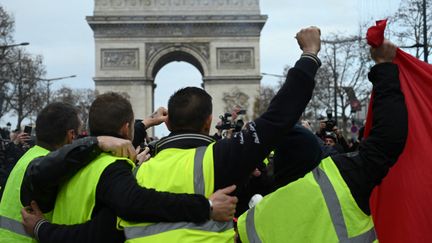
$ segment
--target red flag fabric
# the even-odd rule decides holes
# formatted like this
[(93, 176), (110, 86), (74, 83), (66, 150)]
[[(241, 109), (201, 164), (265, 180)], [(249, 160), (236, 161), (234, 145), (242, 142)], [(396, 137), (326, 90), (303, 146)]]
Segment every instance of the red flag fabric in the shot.
[[(432, 66), (398, 49), (394, 62), (398, 65), (402, 91), (404, 95), (408, 111), (408, 137), (404, 151), (395, 165), (390, 171), (379, 187), (374, 190), (370, 203), (379, 241), (384, 243), (411, 242), (432, 242), (432, 120)], [(380, 45), (381, 36), (385, 32), (381, 25), (378, 32), (376, 27), (367, 35), (368, 42)], [(369, 111), (365, 131), (370, 129), (372, 120)]]
[(376, 25), (369, 28), (367, 32), (367, 36), (366, 38), (369, 45), (375, 48), (380, 46), (383, 43), (384, 39), (384, 33), (387, 23), (387, 19), (383, 20), (380, 20), (376, 21)]

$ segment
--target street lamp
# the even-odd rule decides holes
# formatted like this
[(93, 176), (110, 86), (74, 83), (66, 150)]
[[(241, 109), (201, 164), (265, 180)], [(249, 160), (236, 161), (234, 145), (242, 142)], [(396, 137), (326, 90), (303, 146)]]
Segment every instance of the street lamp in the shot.
[(332, 119), (333, 111), (333, 110), (330, 106), (326, 111), (327, 119), (330, 120)]
[(38, 80), (43, 81), (47, 83), (47, 104), (49, 104), (50, 94), (50, 87), (52, 83), (50, 82), (64, 79), (73, 78), (77, 77), (77, 75), (69, 75), (71, 76), (60, 77), (47, 79), (43, 78), (39, 78)]
[(261, 75), (269, 76), (281, 78), (285, 78), (285, 76), (283, 75), (274, 74), (268, 73), (261, 73)]
[(5, 49), (18, 46), (26, 46), (30, 44), (29, 42), (24, 42), (16, 44), (4, 45), (0, 45), (0, 49)]

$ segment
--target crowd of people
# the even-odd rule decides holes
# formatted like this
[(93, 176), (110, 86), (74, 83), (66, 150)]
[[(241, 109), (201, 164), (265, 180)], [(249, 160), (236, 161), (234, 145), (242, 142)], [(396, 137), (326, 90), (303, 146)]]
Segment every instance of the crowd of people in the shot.
[[(371, 56), (377, 65), (371, 68), (369, 76), (374, 91), (373, 124), (369, 137), (350, 146), (335, 125), (324, 120), (315, 134), (308, 123), (299, 120), (311, 97), (315, 84), (315, 75), (321, 64), (318, 54), (321, 47), (320, 30), (314, 26), (299, 31), (296, 36), (302, 55), (289, 72), (285, 82), (270, 104), (266, 112), (253, 121), (225, 128), (219, 126), (220, 130), (231, 130), (230, 134), (209, 136), (212, 122), (212, 97), (202, 88), (188, 87), (178, 90), (170, 97), (167, 108), (159, 108), (150, 116), (142, 120), (136, 120), (130, 102), (119, 94), (112, 92), (99, 95), (89, 109), (89, 136), (80, 139), (82, 123), (75, 108), (65, 103), (50, 103), (38, 114), (35, 127), (36, 145), (24, 150), (14, 160), (6, 182), (2, 188), (3, 195), (0, 202), (0, 242), (235, 242), (373, 242), (377, 240), (369, 206), (369, 198), (374, 187), (380, 184), (403, 150), (407, 134), (407, 113), (399, 82), (397, 65), (392, 63), (397, 48), (388, 40), (380, 47), (371, 49)], [(147, 141), (146, 129), (166, 123), (171, 134), (159, 140)]]

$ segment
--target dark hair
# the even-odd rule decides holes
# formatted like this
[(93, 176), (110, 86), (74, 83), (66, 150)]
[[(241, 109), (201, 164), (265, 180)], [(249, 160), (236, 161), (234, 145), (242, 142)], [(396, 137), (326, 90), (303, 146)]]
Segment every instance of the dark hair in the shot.
[(300, 178), (313, 169), (320, 163), (322, 154), (321, 148), (317, 138), (310, 130), (296, 124), (291, 130), (283, 132), (282, 138), (276, 144), (274, 152), (274, 178), (277, 188), (287, 185), (287, 184)]
[(77, 133), (80, 126), (80, 120), (78, 116), (78, 112), (76, 108), (69, 104), (59, 102), (55, 102), (48, 105), (43, 109), (39, 113), (36, 120), (36, 138), (38, 142), (42, 142), (52, 146), (58, 145), (62, 145), (65, 140), (68, 130), (74, 129)]
[(200, 132), (208, 116), (212, 114), (212, 99), (210, 95), (204, 90), (200, 88), (194, 87), (187, 87), (179, 90), (174, 93), (170, 98), (168, 104), (168, 117), (170, 125), (172, 131), (186, 130), (190, 130), (196, 132)]
[(128, 100), (119, 94), (113, 92), (109, 92), (98, 96), (92, 104), (89, 111), (89, 127), (91, 135), (95, 136), (100, 135), (118, 135), (120, 129), (125, 123), (129, 122), (133, 126), (132, 121), (133, 123), (134, 116), (131, 104)]

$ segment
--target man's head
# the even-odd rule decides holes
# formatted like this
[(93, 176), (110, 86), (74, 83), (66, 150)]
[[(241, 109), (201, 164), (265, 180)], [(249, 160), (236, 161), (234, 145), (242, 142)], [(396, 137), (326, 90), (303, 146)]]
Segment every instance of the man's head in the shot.
[(325, 137), (325, 144), (328, 146), (335, 146), (337, 142), (337, 137), (335, 133), (333, 132), (326, 132), (324, 139)]
[(319, 123), (320, 131), (325, 130), (326, 126), (326, 121), (324, 120), (320, 120)]
[(79, 134), (82, 123), (79, 117), (77, 109), (71, 105), (64, 103), (56, 102), (48, 105), (38, 114), (36, 122), (36, 129), (35, 127), (37, 144), (42, 145), (44, 144), (49, 146), (52, 148), (57, 148), (69, 143)]
[(287, 132), (284, 132), (283, 136), (276, 145), (274, 152), (274, 171), (275, 181), (278, 187), (280, 187), (300, 178), (317, 166), (321, 160), (321, 150), (317, 139), (311, 131), (301, 126), (297, 125)]
[(107, 135), (120, 136), (120, 137), (132, 140), (133, 138), (133, 126), (134, 116), (131, 104), (126, 98), (117, 93), (109, 92), (98, 96), (92, 104), (89, 111), (89, 124), (90, 134), (93, 136)]
[(212, 117), (212, 98), (205, 90), (195, 87), (186, 87), (175, 92), (170, 98), (168, 104), (168, 120), (167, 125), (171, 132), (181, 131), (196, 132), (194, 133), (209, 134)]

